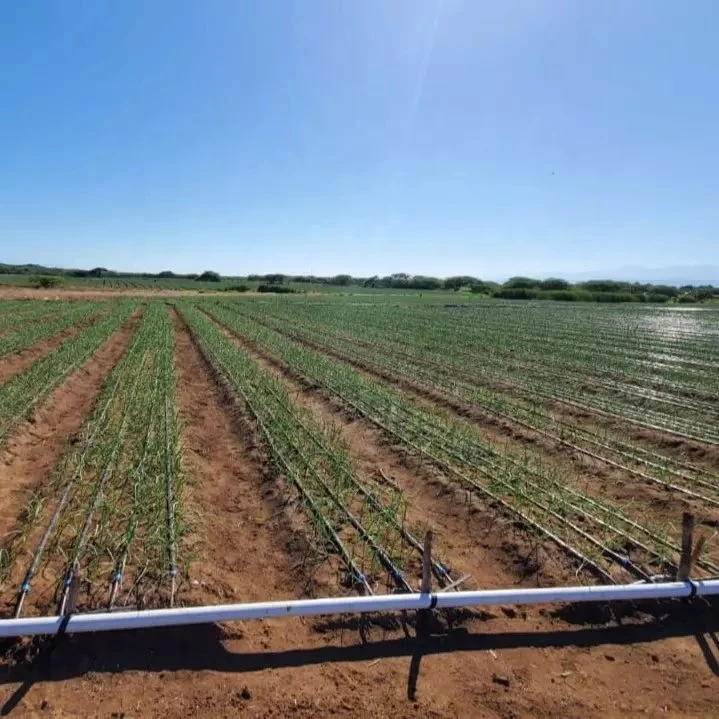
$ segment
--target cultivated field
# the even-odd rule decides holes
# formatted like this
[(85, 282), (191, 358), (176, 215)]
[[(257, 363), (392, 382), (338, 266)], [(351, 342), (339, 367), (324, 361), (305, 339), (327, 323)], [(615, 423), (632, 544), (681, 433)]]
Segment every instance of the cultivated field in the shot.
[[(669, 580), (677, 577), (683, 512), (693, 513), (702, 543), (691, 576), (719, 577), (719, 310), (478, 300), (466, 297), (366, 293), (352, 295), (139, 297), (0, 301), (0, 610), (2, 618), (115, 609), (416, 591), (422, 578), (422, 542), (427, 529), (434, 531), (432, 571), (436, 588), (480, 589)], [(663, 602), (639, 606), (519, 608), (438, 616), (430, 635), (415, 639), (415, 617), (327, 618), (64, 638), (56, 643), (18, 641), (4, 647), (4, 711), (81, 713), (91, 700), (99, 712), (284, 715), (530, 716), (636, 714), (712, 715), (719, 673), (716, 610), (701, 603)]]

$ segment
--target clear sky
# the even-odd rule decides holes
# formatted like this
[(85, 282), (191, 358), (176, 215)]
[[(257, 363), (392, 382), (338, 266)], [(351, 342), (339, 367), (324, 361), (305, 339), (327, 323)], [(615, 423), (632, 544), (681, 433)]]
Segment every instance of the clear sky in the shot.
[(719, 264), (719, 2), (715, 0), (325, 0), (22, 0), (0, 3), (0, 261), (138, 270), (219, 271), (229, 275), (256, 272), (381, 274), (400, 271), (440, 275), (467, 273), (487, 278), (625, 267)]

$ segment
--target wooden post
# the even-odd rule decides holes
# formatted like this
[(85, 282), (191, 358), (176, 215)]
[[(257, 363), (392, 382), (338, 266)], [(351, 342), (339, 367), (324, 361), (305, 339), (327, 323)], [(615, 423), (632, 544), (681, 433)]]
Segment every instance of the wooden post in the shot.
[(72, 578), (68, 593), (68, 599), (66, 603), (65, 610), (65, 615), (72, 615), (75, 611), (80, 592), (82, 582), (82, 578), (76, 573)]
[(682, 534), (681, 553), (677, 577), (681, 581), (688, 579), (691, 571), (693, 543), (694, 515), (685, 511), (682, 516)]
[(432, 543), (432, 531), (428, 530), (425, 534), (422, 563), (422, 568), (423, 572), (422, 576), (421, 593), (431, 593), (432, 575), (431, 569), (432, 567), (431, 557)]

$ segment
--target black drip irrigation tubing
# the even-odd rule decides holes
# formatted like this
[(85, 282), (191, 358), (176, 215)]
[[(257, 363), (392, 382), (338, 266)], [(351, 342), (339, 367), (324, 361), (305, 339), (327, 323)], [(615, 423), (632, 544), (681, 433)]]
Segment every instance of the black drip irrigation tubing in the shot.
[(246, 405), (250, 410), (262, 432), (271, 451), (287, 473), (291, 480), (297, 487), (301, 496), (310, 508), (312, 515), (329, 538), (344, 563), (353, 584), (359, 583), (368, 594), (372, 596), (373, 592), (366, 577), (356, 564), (337, 533), (331, 526), (302, 482), (287, 460), (277, 447), (269, 431), (247, 396), (238, 389)]
[[(575, 365), (577, 364), (567, 364), (561, 365), (560, 371), (556, 370), (552, 371), (547, 367), (543, 365), (536, 366), (536, 364), (531, 357), (520, 361), (518, 368), (525, 371), (534, 371), (541, 376), (550, 378), (565, 377), (561, 372), (566, 372), (583, 377), (582, 368)], [(622, 381), (627, 382), (636, 381), (647, 381), (652, 382), (652, 378), (640, 377), (639, 380), (635, 377), (622, 372), (612, 374), (607, 372), (603, 372), (598, 376), (608, 381)], [(679, 385), (675, 383), (654, 383), (662, 387), (663, 389), (667, 387), (684, 392), (688, 391), (693, 394), (695, 387), (684, 385)], [(706, 371), (702, 371), (697, 376), (701, 377), (705, 376)], [(461, 354), (467, 356), (466, 348)], [(475, 362), (476, 357), (469, 356)]]
[(14, 613), (14, 618), (19, 618), (21, 614), (24, 602), (31, 589), (33, 581), (36, 575), (42, 555), (49, 539), (56, 527), (62, 512), (69, 498), (72, 482), (68, 482), (57, 506), (34, 554), (29, 567), (24, 577), (16, 602)]
[[(519, 419), (506, 414), (486, 404), (473, 400), (471, 404), (503, 420), (523, 427), (597, 460), (651, 482), (659, 484), (697, 499), (719, 506), (719, 501), (694, 492), (685, 488), (649, 475), (576, 445), (561, 437)], [(341, 356), (332, 348), (314, 338), (309, 339), (291, 331), (280, 329), (262, 321), (252, 319), (269, 328), (302, 343), (309, 342), (315, 345), (322, 353), (329, 353), (344, 361), (364, 369), (363, 365), (370, 364), (372, 373), (381, 376), (388, 371), (357, 354), (353, 358), (351, 355)], [(697, 484), (714, 490), (719, 489), (715, 483), (691, 477), (670, 468), (664, 468), (657, 464), (635, 457), (631, 453), (606, 445), (590, 436), (586, 441), (648, 466), (663, 469), (691, 484)], [(417, 358), (405, 359), (410, 362), (426, 376), (431, 377)], [(440, 367), (440, 372), (446, 376), (450, 369), (440, 365), (434, 365)], [(703, 470), (690, 466), (686, 468), (698, 473), (708, 474)], [(466, 402), (457, 392), (444, 388), (452, 395)], [(410, 356), (401, 353), (406, 358)]]
[[(361, 415), (367, 418), (390, 435), (395, 437), (415, 450), (421, 455), (425, 456), (444, 469), (459, 478), (473, 490), (478, 491), (493, 500), (530, 525), (553, 540), (562, 548), (605, 579), (614, 582), (610, 575), (590, 559), (534, 520), (531, 519), (494, 493), (465, 476), (449, 464), (422, 448), (399, 432), (393, 430), (359, 406), (331, 387), (327, 384), (323, 385)], [(547, 507), (527, 498), (532, 503), (547, 512)], [(596, 539), (590, 538), (591, 542), (604, 550), (603, 545), (599, 544)], [(562, 524), (567, 524), (565, 519), (561, 518)]]
[[(636, 578), (647, 579), (649, 575), (631, 562), (628, 558), (623, 557), (607, 547), (572, 523), (546, 506), (525, 495), (526, 500), (557, 519), (602, 551), (604, 555), (610, 558)], [(476, 483), (466, 478), (448, 465), (424, 450), (418, 447), (400, 433), (392, 430), (347, 398), (343, 394), (327, 384), (318, 380), (322, 384), (334, 394), (386, 431), (397, 437), (434, 461), (439, 463), (470, 484), (476, 489), (480, 487)], [(502, 480), (489, 474), (485, 469), (483, 473), (501, 484), (507, 484)], [(582, 560), (585, 564), (591, 560), (581, 555)], [(464, 458), (460, 457), (461, 461), (466, 462)]]
[[(687, 402), (669, 397), (658, 397), (655, 395), (649, 395), (641, 386), (632, 384), (632, 382), (641, 381), (630, 375), (621, 374), (618, 376), (606, 374), (598, 376), (598, 380), (605, 389), (613, 389), (609, 382), (624, 381), (631, 391), (624, 393), (638, 395), (664, 403), (668, 402), (677, 404), (683, 407), (687, 406)], [(708, 401), (704, 401), (700, 404), (691, 401), (690, 407), (702, 411), (713, 411), (713, 407)], [(580, 368), (572, 367), (567, 367), (564, 372), (569, 371), (580, 379), (585, 375)], [(353, 338), (355, 342), (366, 346), (369, 343), (358, 338)], [(533, 369), (533, 366), (525, 363), (519, 367), (526, 370)], [(539, 371), (541, 375), (547, 376), (547, 368), (540, 368)], [(559, 374), (556, 371), (548, 373), (550, 377), (555, 377)], [(661, 389), (666, 389), (668, 383), (661, 383)], [(681, 386), (675, 388), (681, 390)], [(397, 350), (390, 350), (396, 353)], [(413, 356), (411, 359), (416, 360)], [(435, 365), (440, 364), (435, 362)], [(456, 374), (456, 371), (451, 374)], [(400, 353), (406, 355), (406, 353)]]
[[(424, 555), (424, 547), (422, 543), (387, 511), (387, 509), (371, 490), (367, 488), (347, 470), (343, 468), (342, 473), (363, 496), (367, 498), (377, 512), (383, 516), (403, 538), (406, 542), (416, 550), (420, 555)], [(446, 586), (451, 586), (455, 584), (450, 573), (442, 562), (431, 559), (432, 570), (438, 580)], [(295, 422), (303, 429), (305, 433), (317, 446), (328, 459), (331, 454), (322, 441), (303, 424), (300, 420), (296, 418)], [(272, 388), (268, 388), (280, 407), (284, 409), (283, 405)]]
[[(302, 461), (306, 468), (313, 473), (317, 481), (330, 499), (346, 517), (389, 574), (399, 590), (407, 592), (413, 591), (407, 582), (402, 571), (396, 565), (351, 511), (341, 501), (323, 479), (312, 464), (305, 456), (279, 422), (269, 407), (265, 406), (265, 411), (273, 421), (277, 422), (279, 430), (284, 434), (285, 439)], [(271, 387), (266, 386), (268, 392), (277, 402), (281, 408), (283, 404), (278, 401)], [(297, 423), (308, 435), (313, 436), (299, 420)], [(406, 539), (400, 531), (400, 536)], [(213, 321), (218, 321), (213, 317)], [(327, 451), (323, 449), (323, 454)]]
[[(553, 532), (537, 522), (494, 493), (465, 476), (446, 462), (434, 456), (426, 450), (421, 448), (398, 432), (389, 427), (325, 382), (316, 381), (338, 397), (362, 416), (367, 418), (391, 436), (399, 439), (423, 456), (427, 457), (446, 471), (457, 477), (474, 491), (484, 495), (505, 509), (509, 514), (519, 518), (522, 522), (531, 527), (554, 542), (565, 552), (579, 561), (581, 566), (590, 570), (597, 576), (612, 583), (616, 583), (612, 576), (591, 559), (559, 537)], [(590, 542), (604, 551), (611, 552), (594, 538), (589, 537)], [(626, 569), (624, 558), (616, 555), (618, 565)], [(528, 500), (546, 512), (547, 508), (535, 501)], [(638, 574), (630, 573), (645, 578), (650, 576), (640, 570)], [(568, 524), (564, 518), (560, 518), (562, 524)], [(577, 530), (583, 534), (582, 530)]]
[[(571, 508), (582, 516), (596, 523), (600, 526), (627, 540), (644, 551), (651, 557), (663, 564), (667, 563), (665, 559), (657, 552), (651, 549), (638, 540), (625, 532), (597, 517), (589, 513), (584, 509), (573, 504), (568, 503)], [(601, 544), (597, 544), (598, 548), (602, 549), (603, 553), (608, 556), (636, 577), (647, 577), (650, 576), (629, 560), (629, 558), (618, 554)], [(627, 518), (620, 517), (621, 521), (624, 521), (669, 549), (676, 551), (678, 547), (662, 539), (647, 529)], [(682, 488), (661, 481), (633, 470), (627, 470), (644, 477), (652, 481), (657, 481), (661, 484), (680, 491), (700, 499), (705, 499), (705, 498)], [(553, 484), (563, 490), (576, 497), (580, 500), (585, 500), (590, 504), (600, 507), (604, 512), (608, 511), (598, 503), (568, 488), (563, 488), (555, 480)], [(475, 465), (470, 461), (463, 457), (457, 456), (462, 462), (467, 464), (484, 473), (491, 479), (501, 482), (503, 481), (488, 474), (485, 470)], [(580, 533), (591, 542), (595, 544), (596, 541), (562, 517), (561, 521)], [(345, 401), (349, 403), (337, 390), (323, 383), (330, 391), (339, 396)], [(701, 562), (706, 570), (716, 570), (716, 567), (706, 562)], [(547, 511), (559, 519), (558, 515), (542, 505), (541, 506)], [(507, 458), (517, 466), (521, 466), (515, 459)], [(545, 491), (533, 483), (527, 483), (541, 491)], [(491, 467), (496, 469), (496, 465), (486, 460)], [(490, 450), (487, 450), (488, 455), (493, 456), (495, 453)], [(363, 413), (377, 423), (365, 410)], [(285, 332), (292, 337), (296, 337), (291, 332)], [(408, 439), (398, 434), (406, 443)], [(713, 502), (709, 499), (706, 500), (712, 503), (719, 504), (719, 502)], [(532, 475), (539, 476), (535, 472), (531, 472)], [(609, 463), (621, 467), (610, 461)], [(502, 417), (501, 413), (495, 413)], [(531, 429), (536, 429), (528, 425), (527, 425)], [(454, 456), (454, 452), (448, 452)], [(580, 448), (575, 448), (585, 452)], [(605, 459), (597, 456), (600, 459)]]
[[(519, 426), (596, 460), (645, 480), (712, 504), (719, 507), (719, 500), (702, 495), (684, 487), (655, 477), (582, 447), (560, 436), (521, 419), (505, 413), (476, 399), (470, 399), (469, 404), (505, 422)], [(719, 490), (717, 483), (704, 480), (699, 477), (692, 477), (669, 467), (663, 467), (655, 462), (640, 458), (622, 449), (608, 445), (590, 435), (584, 437), (584, 441), (649, 467), (665, 471), (683, 480), (691, 485), (697, 485), (710, 489)], [(348, 356), (346, 361), (357, 366), (370, 364), (373, 373), (384, 377), (390, 371), (355, 355), (355, 357)], [(468, 402), (456, 389), (445, 385), (441, 388), (451, 396), (462, 402)], [(579, 442), (583, 440), (574, 429), (558, 422), (563, 431), (565, 426)], [(415, 369), (419, 369), (429, 383), (433, 379), (433, 375), (422, 371), (421, 365), (414, 365)], [(422, 392), (432, 388), (422, 381), (414, 381)], [(694, 472), (712, 477), (700, 469), (689, 467)], [(323, 347), (322, 352), (328, 352), (327, 348)]]
[(110, 465), (106, 467), (102, 475), (98, 484), (94, 500), (86, 517), (81, 534), (68, 570), (63, 583), (63, 590), (59, 608), (59, 615), (64, 615), (71, 586), (76, 573), (80, 558), (91, 524), (92, 519), (95, 511), (100, 502), (104, 488), (107, 482), (112, 475), (114, 468), (114, 457)]
[(87, 513), (81, 533), (77, 540), (73, 549), (73, 555), (63, 582), (63, 590), (59, 607), (59, 614), (64, 615), (71, 586), (77, 570), (92, 522), (96, 510), (102, 499), (105, 487), (114, 472), (116, 459), (123, 442), (123, 436), (129, 415), (129, 410), (137, 390), (147, 356), (146, 351), (143, 356), (141, 365), (138, 369), (133, 387), (128, 401), (111, 455), (99, 480), (96, 485), (92, 504)]
[(719, 445), (719, 439), (713, 436), (701, 437), (687, 432), (661, 425), (654, 424), (636, 419), (629, 415), (623, 415), (606, 408), (606, 405), (587, 405), (578, 401), (571, 395), (554, 395), (536, 390), (532, 390), (535, 395), (586, 411), (614, 419), (640, 427), (666, 433), (680, 438), (714, 446)]
[(405, 579), (403, 573), (394, 563), (384, 550), (378, 545), (376, 541), (346, 505), (341, 501), (327, 484), (313, 465), (297, 446), (284, 428), (280, 424), (271, 410), (265, 406), (265, 410), (269, 417), (278, 424), (278, 428), (284, 435), (286, 441), (301, 460), (307, 470), (311, 472), (329, 498), (341, 511), (375, 555), (380, 563), (391, 576), (399, 590), (409, 592), (413, 591)]
[[(127, 538), (123, 545), (112, 575), (108, 603), (108, 609), (112, 609), (119, 589), (122, 581), (129, 553), (130, 546), (134, 538), (137, 527), (137, 514), (134, 506), (128, 521), (128, 529)], [(137, 487), (133, 486), (133, 493), (137, 493)], [(138, 501), (135, 496), (134, 502)]]
[[(719, 444), (718, 440), (710, 438), (704, 438), (667, 427), (648, 423), (628, 416), (622, 416), (601, 407), (588, 406), (579, 402), (569, 394), (562, 396), (544, 392), (535, 388), (529, 388), (521, 387), (521, 391), (546, 399), (557, 401), (589, 411), (594, 411), (599, 414), (624, 421), (639, 426), (669, 433), (679, 437), (712, 445)], [(284, 329), (280, 330), (264, 321), (251, 317), (252, 321), (256, 321), (263, 325), (299, 341), (307, 341), (295, 333)]]
[[(397, 356), (412, 366), (414, 373), (418, 370), (431, 381), (436, 378), (427, 368), (432, 368), (447, 380), (448, 377), (454, 385), (459, 386), (458, 377), (471, 390), (477, 379), (472, 374), (460, 369), (429, 360), (425, 360), (402, 351), (363, 341), (358, 338), (351, 338), (353, 343), (375, 351), (380, 351), (387, 357)], [(585, 429), (578, 432), (584, 436), (584, 441), (628, 458), (644, 465), (667, 471), (690, 482), (695, 480), (691, 477), (672, 469), (636, 456), (626, 449), (611, 446), (606, 444)], [(567, 443), (564, 438), (541, 429), (500, 411), (474, 399), (473, 404), (505, 420), (518, 424), (595, 458), (604, 461), (608, 461), (604, 457), (592, 453), (584, 448)], [(572, 435), (577, 435), (577, 429), (557, 420), (553, 420), (547, 415), (538, 411), (524, 408), (523, 411), (554, 421), (562, 430), (566, 428)], [(698, 474), (715, 477), (712, 473), (684, 462), (673, 460), (675, 465)], [(349, 357), (345, 360), (357, 365), (368, 360), (355, 351), (355, 358)], [(314, 338), (309, 341), (319, 345), (322, 352), (335, 352)], [(657, 460), (662, 458), (651, 451), (642, 449), (641, 451)], [(711, 488), (718, 489), (717, 484), (698, 480), (696, 481)], [(375, 363), (371, 363), (375, 373), (382, 371)], [(632, 472), (636, 471), (618, 464), (619, 468)], [(273, 327), (274, 331), (285, 333), (286, 331)], [(465, 401), (456, 391), (451, 393)], [(308, 341), (306, 337), (299, 341)]]
[[(563, 516), (524, 492), (519, 492), (525, 501), (533, 505), (548, 515), (553, 517), (601, 551), (603, 555), (611, 559), (621, 567), (637, 578), (648, 579), (650, 575), (642, 570), (627, 558), (618, 554)], [(367, 411), (332, 388), (326, 385), (328, 389), (334, 393), (356, 410), (372, 421), (385, 431), (393, 435), (446, 470), (461, 478), (465, 483), (469, 483), (473, 488), (487, 491), (482, 486), (458, 472), (452, 465), (436, 456), (426, 449), (421, 448), (413, 441), (398, 431), (390, 428)], [(490, 480), (506, 488), (513, 489), (509, 482), (483, 468), (476, 465), (450, 450), (445, 450), (448, 454), (476, 471), (480, 472)], [(533, 483), (526, 482), (546, 495), (547, 492)], [(588, 517), (597, 523), (601, 521), (583, 512)]]
[(62, 513), (69, 500), (75, 482), (81, 473), (84, 466), (84, 461), (96, 437), (100, 427), (115, 396), (122, 377), (118, 376), (100, 415), (94, 424), (93, 430), (86, 440), (80, 460), (72, 476), (67, 482), (51, 519), (43, 534), (23, 580), (18, 596), (14, 613), (14, 618), (19, 618), (26, 598), (31, 589), (32, 581), (36, 575), (44, 550), (58, 523)]
[[(306, 504), (319, 527), (320, 534), (325, 536), (334, 547), (347, 570), (352, 586), (360, 586), (367, 595), (373, 595), (374, 593), (367, 579), (357, 566), (340, 538), (319, 509), (303, 483), (277, 448), (267, 428), (248, 397), (240, 388), (236, 388), (260, 429), (270, 449), (271, 453), (283, 468), (291, 482), (296, 486), (301, 498)], [(234, 390), (225, 373), (199, 338), (194, 330), (180, 313), (184, 323), (204, 359), (224, 386), (225, 390), (230, 397), (234, 396)]]
[[(503, 459), (521, 469), (527, 474), (535, 477), (540, 481), (547, 481), (561, 491), (575, 498), (578, 503), (585, 503), (596, 508), (605, 515), (610, 514), (616, 519), (628, 525), (668, 549), (680, 553), (680, 547), (658, 535), (650, 529), (621, 514), (614, 512), (589, 496), (583, 494), (552, 479), (545, 477), (511, 457), (502, 457), (489, 449), (489, 455), (495, 457), (496, 461), (484, 460), (493, 470), (501, 471), (501, 466), (496, 465), (498, 460)], [(565, 504), (582, 516), (637, 546), (660, 563), (667, 564), (666, 560), (655, 550), (647, 546), (630, 534), (609, 523), (578, 505), (565, 500)], [(448, 450), (449, 454), (471, 467), (485, 474), (496, 481), (501, 481), (489, 474), (480, 466), (462, 456)], [(711, 572), (719, 572), (719, 567), (703, 560), (698, 560), (697, 565)], [(548, 492), (534, 482), (527, 480), (525, 484), (536, 489), (540, 492)], [(672, 565), (676, 570), (676, 565)]]
[[(579, 533), (602, 550), (605, 555), (609, 557), (632, 574), (642, 578), (647, 578), (649, 575), (637, 566), (627, 557), (619, 554), (599, 543), (580, 529), (562, 517), (543, 505), (538, 505), (535, 501), (535, 505), (539, 506)], [(640, 541), (625, 532), (595, 516), (585, 510), (570, 503), (568, 504), (571, 508), (582, 516), (628, 541), (633, 545), (645, 551), (648, 556), (658, 560), (661, 565), (666, 565), (667, 561), (662, 555), (648, 547)], [(619, 519), (645, 534), (669, 549), (676, 550), (676, 546), (658, 536), (646, 528), (620, 515)], [(602, 505), (566, 487), (568, 493), (578, 498), (579, 501), (586, 500), (589, 504), (600, 508), (604, 512), (608, 511)], [(705, 498), (682, 488), (666, 483), (660, 481), (659, 483), (673, 488), (701, 499)], [(716, 571), (716, 568), (708, 562), (700, 561), (700, 564), (706, 569), (710, 571)], [(352, 405), (352, 403), (335, 390), (324, 383), (327, 388), (332, 392), (339, 395), (342, 399)], [(355, 409), (364, 414), (377, 423), (365, 410), (360, 410), (355, 404)], [(633, 470), (628, 471), (638, 474), (653, 481), (659, 481), (647, 475), (643, 475)], [(290, 334), (291, 337), (296, 338), (292, 333), (284, 331), (283, 334)], [(396, 433), (394, 433), (406, 442), (407, 439)], [(514, 464), (519, 466), (519, 463), (510, 459)], [(622, 467), (610, 460), (609, 463)], [(466, 459), (462, 457), (462, 461), (466, 463)], [(536, 430), (536, 428), (529, 426), (530, 429)], [(299, 341), (304, 341), (304, 338), (299, 338)], [(492, 463), (487, 462), (492, 466), (497, 466)], [(555, 486), (560, 486), (555, 480)], [(587, 452), (581, 448), (576, 448), (582, 451)], [(498, 479), (489, 475), (491, 479)], [(536, 487), (531, 481), (529, 484)], [(420, 450), (421, 453), (427, 453), (424, 451)], [(598, 457), (603, 460), (606, 458)], [(386, 430), (389, 428), (382, 427)], [(501, 415), (501, 413), (495, 413)]]

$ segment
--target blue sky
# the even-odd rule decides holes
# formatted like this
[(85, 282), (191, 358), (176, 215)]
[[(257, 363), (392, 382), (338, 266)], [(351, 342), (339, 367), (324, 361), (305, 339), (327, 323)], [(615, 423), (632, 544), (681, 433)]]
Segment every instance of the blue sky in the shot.
[(441, 275), (468, 273), (489, 279), (514, 274), (573, 273), (628, 266), (719, 265), (719, 41), (719, 4), (714, 0), (502, 0), (362, 0), (242, 1), (140, 0), (27, 0), (0, 4), (0, 261), (141, 270), (256, 272), (384, 274), (395, 271)]

